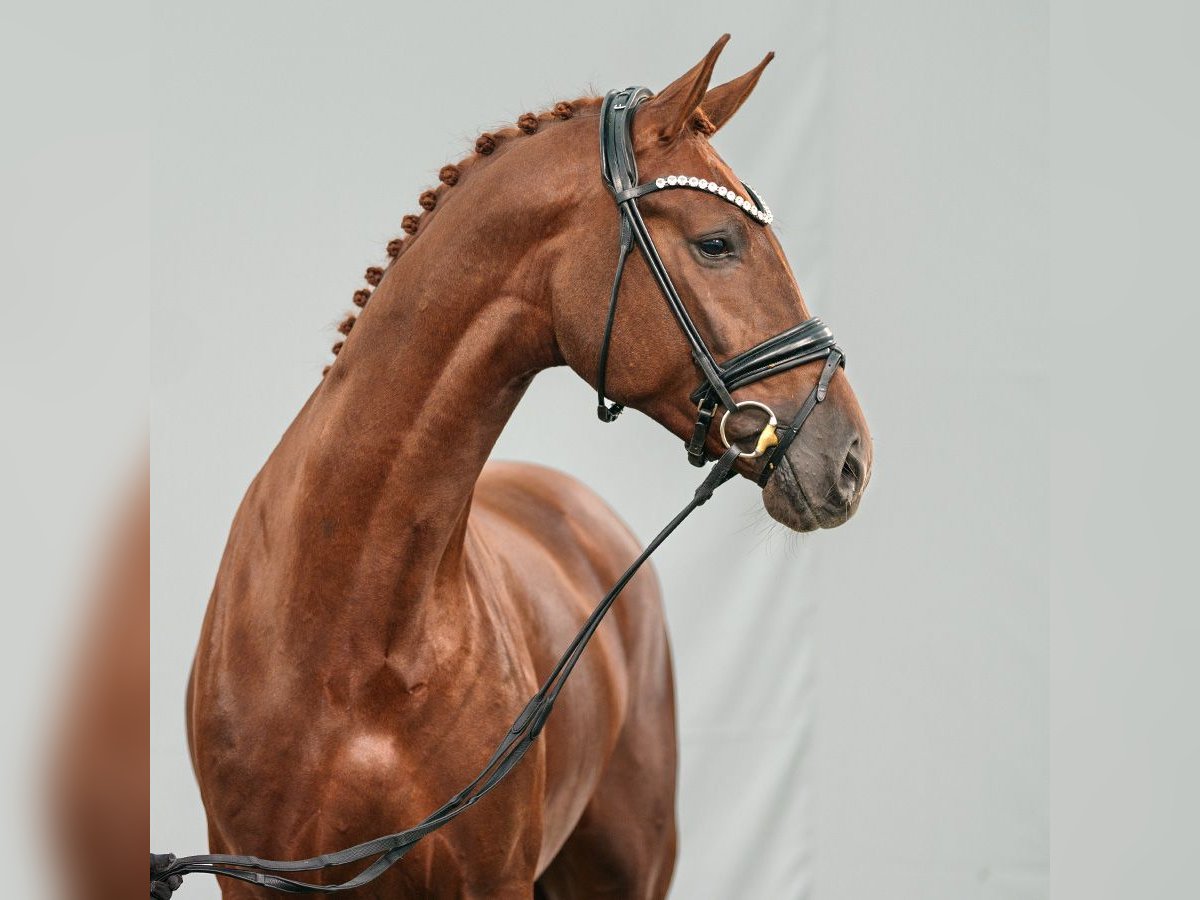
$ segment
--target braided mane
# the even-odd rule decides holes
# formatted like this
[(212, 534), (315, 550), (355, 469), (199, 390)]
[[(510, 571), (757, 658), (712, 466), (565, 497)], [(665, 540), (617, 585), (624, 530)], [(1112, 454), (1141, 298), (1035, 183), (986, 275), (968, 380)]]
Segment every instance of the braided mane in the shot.
[[(387, 245), (388, 268), (394, 263), (411, 243), (419, 238), (427, 214), (435, 210), (442, 194), (457, 185), (482, 158), (489, 156), (502, 144), (512, 139), (535, 134), (544, 123), (569, 120), (578, 113), (599, 108), (600, 98), (589, 97), (575, 100), (558, 102), (551, 109), (538, 113), (527, 112), (521, 115), (514, 126), (494, 132), (484, 132), (475, 141), (473, 153), (457, 162), (443, 166), (438, 173), (439, 185), (420, 194), (418, 202), (422, 212), (403, 215), (400, 227), (406, 236), (393, 238)], [(372, 294), (372, 289), (380, 284), (386, 271), (384, 267), (372, 266), (367, 268), (363, 276), (368, 286), (355, 291), (351, 299), (355, 307), (336, 328), (342, 335), (348, 337), (354, 326), (360, 310), (366, 307)], [(333, 344), (332, 353), (336, 357), (343, 348), (346, 337)], [(322, 375), (329, 373), (332, 363), (324, 368)]]

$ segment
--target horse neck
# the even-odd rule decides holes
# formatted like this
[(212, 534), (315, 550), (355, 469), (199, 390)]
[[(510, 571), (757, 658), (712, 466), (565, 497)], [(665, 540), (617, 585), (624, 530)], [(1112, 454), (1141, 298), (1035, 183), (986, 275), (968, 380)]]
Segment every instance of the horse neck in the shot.
[[(394, 597), (417, 597), (430, 590), (441, 572), (454, 571), (461, 556), (473, 488), (492, 447), (535, 373), (558, 362), (548, 301), (537, 273), (544, 264), (536, 242), (518, 240), (504, 222), (537, 214), (527, 210), (485, 210), (465, 191), (450, 198), (390, 269), (356, 323), (334, 365), (295, 427), (303, 452), (299, 520), (309, 522), (304, 552), (339, 556), (331, 567), (318, 559), (313, 564), (338, 570), (346, 583), (358, 579), (358, 589)], [(311, 540), (313, 522), (320, 522), (321, 541)]]

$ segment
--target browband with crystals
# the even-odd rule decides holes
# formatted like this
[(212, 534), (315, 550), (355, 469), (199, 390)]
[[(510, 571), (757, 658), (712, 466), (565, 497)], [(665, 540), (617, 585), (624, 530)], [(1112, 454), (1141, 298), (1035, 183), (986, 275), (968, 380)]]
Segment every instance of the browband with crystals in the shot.
[(743, 197), (735, 191), (713, 181), (694, 176), (678, 175), (670, 175), (615, 193), (614, 196), (618, 204), (661, 190), (673, 188), (687, 188), (709, 192), (737, 206), (761, 224), (768, 225), (774, 221), (774, 215), (757, 192), (743, 181), (742, 186), (749, 196)]
[(747, 185), (742, 185), (751, 197), (744, 197), (729, 188), (706, 179), (681, 175), (672, 175), (655, 179), (654, 186), (659, 190), (678, 187), (705, 190), (718, 196), (732, 203), (763, 224), (771, 224), (774, 217), (770, 210), (755, 191)]

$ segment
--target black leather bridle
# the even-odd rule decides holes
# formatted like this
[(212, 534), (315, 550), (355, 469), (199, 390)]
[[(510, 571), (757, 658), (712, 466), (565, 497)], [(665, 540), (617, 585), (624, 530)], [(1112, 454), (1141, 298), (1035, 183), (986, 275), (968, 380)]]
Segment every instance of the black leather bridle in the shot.
[[(623, 407), (605, 400), (606, 369), (621, 280), (629, 253), (636, 243), (690, 345), (693, 358), (704, 379), (690, 398), (698, 405), (698, 419), (687, 451), (690, 462), (701, 467), (706, 461), (705, 443), (717, 407), (724, 406), (727, 415), (749, 405), (765, 411), (769, 417), (753, 451), (745, 452), (725, 439), (724, 418), (719, 429), (726, 448), (685, 507), (654, 537), (594, 609), (542, 685), (515, 720), (479, 774), (466, 787), (414, 827), (339, 851), (303, 860), (274, 861), (246, 855), (204, 854), (178, 858), (173, 854), (150, 854), (150, 897), (167, 900), (188, 873), (206, 873), (239, 880), (288, 893), (334, 893), (352, 890), (372, 882), (408, 853), (416, 843), (460, 815), (497, 787), (525, 754), (541, 732), (556, 699), (594, 633), (624, 587), (668, 536), (722, 484), (731, 478), (737, 459), (758, 457), (769, 451), (757, 481), (764, 486), (814, 407), (825, 399), (830, 381), (844, 358), (829, 329), (814, 317), (720, 364), (715, 360), (674, 287), (637, 206), (637, 198), (668, 188), (688, 188), (708, 192), (736, 205), (761, 224), (768, 226), (774, 217), (758, 195), (744, 183), (745, 197), (701, 178), (673, 175), (639, 185), (630, 129), (636, 108), (652, 95), (645, 87), (610, 92), (603, 101), (600, 131), (602, 174), (620, 210), (620, 250), (598, 367), (598, 416), (607, 423), (616, 419)], [(756, 401), (735, 402), (731, 392), (769, 376), (824, 357), (826, 362), (817, 382), (789, 425), (780, 427), (770, 409)], [(323, 885), (293, 879), (295, 873), (318, 871), (369, 859), (373, 861), (347, 882)]]
[[(691, 464), (702, 467), (708, 459), (704, 446), (718, 405), (726, 409), (726, 418), (741, 407), (754, 406), (766, 412), (769, 417), (755, 450), (742, 454), (745, 459), (767, 454), (757, 480), (764, 487), (817, 403), (823, 401), (834, 373), (845, 359), (829, 328), (816, 316), (743, 352), (722, 364), (717, 362), (679, 296), (638, 207), (638, 199), (652, 193), (677, 188), (701, 191), (731, 202), (764, 227), (772, 223), (774, 216), (755, 190), (743, 183), (744, 195), (700, 177), (673, 174), (640, 184), (631, 132), (637, 107), (654, 95), (645, 87), (633, 87), (607, 93), (601, 109), (600, 144), (602, 176), (617, 204), (620, 215), (620, 247), (597, 370), (598, 416), (603, 422), (614, 422), (624, 406), (607, 403), (605, 395), (607, 364), (622, 278), (629, 253), (636, 244), (688, 343), (703, 380), (689, 398), (697, 404), (697, 421), (686, 451)], [(732, 391), (784, 371), (823, 358), (827, 362), (808, 398), (788, 425), (778, 427), (773, 411), (756, 401), (735, 402)], [(720, 430), (724, 441), (724, 418)]]

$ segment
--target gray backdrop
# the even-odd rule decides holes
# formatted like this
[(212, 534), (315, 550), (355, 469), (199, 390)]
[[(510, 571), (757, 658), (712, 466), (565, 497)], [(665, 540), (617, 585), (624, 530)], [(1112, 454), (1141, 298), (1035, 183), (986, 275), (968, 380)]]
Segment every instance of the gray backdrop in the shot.
[[(637, 82), (658, 88), (693, 64), (723, 30), (734, 32), (717, 77), (739, 75), (771, 48), (779, 53), (753, 98), (716, 142), (731, 165), (764, 192), (809, 304), (838, 332), (876, 440), (876, 474), (859, 516), (844, 529), (799, 539), (770, 524), (750, 483), (731, 485), (656, 557), (668, 599), (682, 721), (681, 846), (675, 897), (1030, 898), (1048, 895), (1046, 490), (1050, 476), (1030, 442), (1044, 424), (1042, 407), (1026, 401), (1047, 387), (1039, 338), (1006, 339), (1011, 318), (1037, 316), (1046, 300), (1045, 114), (1046, 15), (1043, 3), (871, 2), (650, 7), (606, 23), (593, 6), (457, 4), (452, 12), (387, 3), (316, 6), (274, 3), (157, 7), (152, 66), (153, 590), (151, 835), (156, 848), (202, 849), (205, 822), (186, 753), (181, 703), (188, 663), (230, 520), (245, 487), (317, 380), (348, 298), (440, 165), (463, 154), (477, 132), (559, 99)], [(495, 452), (566, 468), (598, 489), (645, 539), (687, 498), (697, 478), (676, 440), (637, 415), (601, 427), (585, 385), (565, 370), (538, 378)], [(698, 587), (691, 570), (718, 550), (739, 562)], [(188, 897), (216, 897), (215, 885), (200, 878)], [(544, 441), (547, 418), (554, 417), (556, 441)]]

